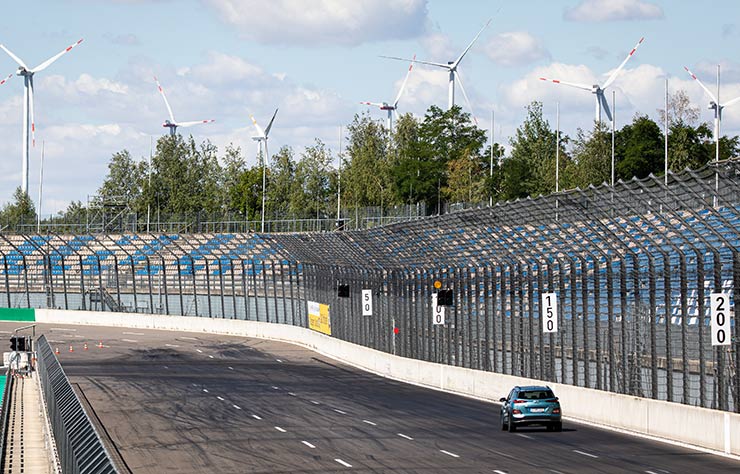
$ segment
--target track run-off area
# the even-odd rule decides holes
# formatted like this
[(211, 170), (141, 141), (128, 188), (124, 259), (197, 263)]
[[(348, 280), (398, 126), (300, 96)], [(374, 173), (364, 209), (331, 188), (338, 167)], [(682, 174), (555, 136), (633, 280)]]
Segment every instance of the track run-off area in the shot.
[[(542, 427), (523, 428), (516, 433), (501, 431), (498, 405), (398, 382), (370, 374), (299, 346), (260, 339), (196, 333), (102, 327), (37, 324), (37, 335), (45, 334), (52, 347), (58, 349), (63, 368), (123, 472), (142, 473), (317, 473), (350, 471), (371, 473), (618, 473), (740, 472), (739, 460), (576, 423), (565, 413), (563, 433), (548, 432)], [(0, 323), (2, 335), (10, 334), (18, 323)]]

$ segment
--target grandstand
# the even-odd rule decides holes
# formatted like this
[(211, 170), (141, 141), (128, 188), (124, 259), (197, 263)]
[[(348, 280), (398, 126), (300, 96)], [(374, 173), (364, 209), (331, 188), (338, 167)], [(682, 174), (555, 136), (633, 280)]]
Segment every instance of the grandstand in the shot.
[[(260, 233), (0, 235), (0, 287), (5, 290), (0, 305), (11, 307), (48, 307), (157, 312), (180, 315), (249, 319), (307, 325), (304, 300), (323, 301), (332, 306), (332, 335), (404, 356), (728, 410), (740, 410), (737, 324), (729, 351), (714, 350), (708, 340), (709, 293), (723, 290), (735, 302), (740, 296), (740, 161), (728, 161), (714, 167), (670, 175), (668, 185), (656, 177), (511, 202), (363, 230), (336, 232)], [(455, 304), (445, 327), (431, 326), (432, 281), (436, 280), (455, 291)], [(557, 335), (541, 335), (539, 294), (547, 290), (559, 293), (561, 328)], [(378, 298), (378, 317), (359, 317), (360, 289), (372, 288)], [(337, 298), (338, 283), (350, 284), (351, 298)], [(391, 335), (393, 326), (401, 329), (398, 338)]]

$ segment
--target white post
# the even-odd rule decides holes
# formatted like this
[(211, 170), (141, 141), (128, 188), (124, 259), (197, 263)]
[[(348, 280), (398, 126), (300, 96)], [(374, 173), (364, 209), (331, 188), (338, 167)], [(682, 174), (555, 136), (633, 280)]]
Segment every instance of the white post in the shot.
[(718, 199), (719, 179), (718, 164), (720, 157), (720, 147), (721, 125), (721, 115), (722, 109), (720, 100), (720, 66), (718, 63), (717, 68), (717, 101), (715, 105), (715, 138), (716, 144), (715, 167), (715, 188), (714, 207), (718, 207)]
[(25, 85), (24, 89), (23, 112), (23, 118), (22, 131), (23, 135), (22, 146), (22, 179), (21, 188), (24, 194), (28, 192), (28, 179), (29, 157), (29, 101), (30, 91), (29, 76), (25, 75), (24, 78)]
[(556, 193), (559, 192), (559, 151), (560, 131), (559, 120), (560, 122), (559, 104), (559, 100), (556, 104), (556, 160), (555, 181), (556, 181), (555, 185), (555, 189)]
[[(148, 163), (148, 184), (149, 192), (151, 195), (151, 166), (152, 154), (153, 138), (150, 134), (150, 153)], [(147, 234), (150, 233), (150, 224), (151, 204), (148, 198), (147, 213), (147, 219), (146, 230)]]
[(615, 95), (615, 91), (612, 91), (612, 119), (611, 123), (612, 127), (611, 134), (611, 186), (613, 189), (615, 182), (615, 124), (616, 118)]
[[(342, 154), (342, 127), (340, 124), (339, 131), (339, 147), (338, 166), (337, 170), (338, 174), (338, 180), (337, 203), (337, 218), (336, 216), (337, 225), (339, 225), (340, 218), (341, 198), (341, 176)], [(390, 117), (390, 111), (389, 114)], [(390, 134), (390, 128), (389, 131)]]
[[(491, 143), (490, 156), (490, 171), (489, 175), (490, 179), (490, 184), (492, 184), (493, 170), (494, 148), (495, 144), (494, 135), (494, 109), (491, 112), (491, 127), (490, 134), (491, 140), (490, 138)], [(492, 189), (489, 189), (489, 207), (492, 207), (493, 191)]]
[(42, 141), (42, 147), (40, 167), (40, 178), (39, 187), (38, 202), (37, 225), (37, 233), (41, 234), (40, 233), (40, 224), (42, 209), (42, 201), (43, 179), (43, 170), (45, 150), (45, 143), (46, 142)]
[(668, 155), (668, 79), (666, 76), (665, 83), (665, 104), (664, 127), (664, 183), (667, 187), (668, 183), (668, 174), (669, 170)]

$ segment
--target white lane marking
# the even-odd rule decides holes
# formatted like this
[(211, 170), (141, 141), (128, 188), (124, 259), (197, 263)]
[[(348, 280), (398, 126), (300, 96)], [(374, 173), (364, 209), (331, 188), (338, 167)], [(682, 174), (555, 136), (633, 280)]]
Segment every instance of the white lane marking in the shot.
[(179, 345), (171, 344), (165, 344), (166, 347), (180, 347)]
[(195, 350), (199, 353), (200, 353), (204, 352), (200, 349), (197, 349)]
[(56, 328), (52, 327), (51, 330), (62, 331), (76, 332), (77, 330), (78, 329), (62, 328)]
[(72, 335), (71, 337), (78, 338), (87, 338), (83, 335), (75, 334), (76, 335)]
[(209, 393), (208, 389), (205, 389), (204, 387), (203, 392), (208, 393)]
[(169, 369), (169, 367), (168, 366), (164, 366), (163, 365), (164, 369)]
[(336, 462), (346, 467), (351, 468), (352, 466), (352, 465), (342, 460), (343, 459), (336, 458), (335, 461)]
[(277, 359), (275, 360), (279, 363), (280, 363), (284, 362), (280, 359)]
[(292, 392), (288, 392), (288, 395), (291, 396), (296, 397), (296, 394)]
[(182, 337), (179, 338), (181, 339), (188, 340), (192, 340), (194, 341), (198, 339), (196, 338), (190, 337), (186, 337), (182, 336)]
[(253, 414), (252, 417), (258, 420), (262, 420), (263, 419), (259, 416), (255, 414)]
[(132, 332), (122, 332), (123, 335), (133, 335), (140, 336), (145, 335), (144, 333)]
[(656, 472), (647, 470), (647, 471), (644, 472), (647, 474), (657, 474)]
[(377, 424), (371, 421), (367, 420), (361, 420), (365, 423), (373, 426), (377, 426)]
[(311, 403), (315, 405), (320, 405), (320, 402), (313, 400), (311, 400)]
[(315, 445), (314, 445), (307, 441), (302, 441), (302, 443), (312, 449), (314, 449), (316, 448)]
[(232, 405), (235, 409), (240, 410), (242, 410), (240, 409), (242, 408), (237, 405), (234, 404)]
[(233, 371), (235, 369), (233, 367), (229, 366), (228, 369)]
[(137, 340), (127, 339), (121, 339), (122, 341), (131, 343), (135, 343), (139, 342)]
[(517, 437), (518, 436), (528, 439), (534, 439), (531, 436), (519, 433), (517, 433)]
[(213, 359), (215, 357), (212, 355), (208, 355), (210, 356), (208, 357)]
[(222, 401), (226, 400), (220, 396), (217, 396), (216, 398), (221, 401)]
[(279, 387), (275, 386), (270, 387), (275, 390), (279, 390)]
[(401, 433), (397, 433), (398, 436), (404, 438), (408, 440), (413, 440), (413, 438), (407, 435)]
[(508, 474), (504, 471), (498, 470), (494, 470), (493, 472), (499, 474)]
[(460, 456), (454, 453), (445, 450), (441, 450), (439, 451), (445, 454), (455, 458), (459, 458)]
[(586, 456), (593, 458), (598, 458), (599, 456), (588, 453), (581, 451), (577, 450), (573, 450), (573, 452)]
[(343, 411), (338, 409), (334, 409), (334, 411), (340, 414), (344, 415), (348, 414), (347, 413)]
[(273, 427), (278, 431), (285, 434), (286, 430), (278, 426)]

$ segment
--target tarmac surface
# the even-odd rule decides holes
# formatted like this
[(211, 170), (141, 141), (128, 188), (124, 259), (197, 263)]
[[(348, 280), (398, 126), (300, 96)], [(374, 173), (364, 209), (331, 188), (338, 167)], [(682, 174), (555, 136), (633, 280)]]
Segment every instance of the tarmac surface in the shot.
[[(564, 419), (564, 432), (554, 433), (539, 427), (521, 428), (515, 433), (501, 431), (498, 404), (487, 403), (385, 379), (354, 368), (298, 346), (264, 340), (193, 333), (98, 327), (38, 325), (37, 334), (44, 333), (54, 349), (58, 347), (63, 368), (94, 416), (123, 470), (134, 473), (320, 473), (335, 472), (388, 473), (649, 473), (740, 472), (740, 461), (655, 441), (591, 427)], [(18, 324), (0, 322), (0, 331), (7, 331)]]

